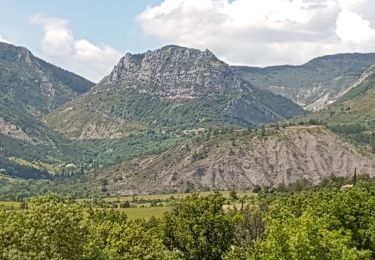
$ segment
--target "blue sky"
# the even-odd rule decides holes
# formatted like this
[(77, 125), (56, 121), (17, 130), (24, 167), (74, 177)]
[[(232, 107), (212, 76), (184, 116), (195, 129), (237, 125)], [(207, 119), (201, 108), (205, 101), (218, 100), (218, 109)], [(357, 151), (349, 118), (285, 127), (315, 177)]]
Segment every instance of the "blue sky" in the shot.
[(166, 44), (174, 44), (201, 49), (210, 49), (221, 59), (231, 64), (261, 66), (284, 64), (301, 64), (315, 57), (328, 54), (348, 52), (375, 52), (375, 6), (372, 0), (188, 0), (43, 0), (0, 0), (0, 40), (26, 47), (38, 56), (52, 63), (82, 75), (94, 81), (98, 81), (109, 72), (125, 52), (139, 53), (161, 47)]
[(93, 42), (99, 44), (110, 44), (117, 49), (124, 51), (130, 50), (136, 52), (145, 50), (145, 49), (158, 47), (162, 42), (158, 39), (145, 36), (135, 20), (136, 16), (140, 14), (148, 5), (155, 5), (161, 2), (161, 0), (134, 0), (112, 1), (79, 0), (0, 0), (0, 34), (5, 38), (18, 45), (26, 45), (27, 47), (36, 51), (40, 51), (40, 43), (43, 33), (42, 29), (29, 22), (34, 15), (39, 14), (51, 17), (56, 17), (69, 20), (69, 26), (73, 30), (75, 37), (88, 39)]
[(16, 45), (25, 46), (38, 56), (69, 69), (74, 70), (94, 80), (98, 80), (103, 76), (103, 72), (94, 70), (92, 74), (85, 71), (82, 72), (78, 65), (71, 67), (63, 61), (45, 53), (42, 48), (42, 41), (44, 32), (42, 27), (32, 22), (33, 16), (38, 15), (49, 17), (53, 17), (67, 20), (68, 26), (74, 36), (75, 39), (86, 39), (98, 46), (103, 46), (108, 45), (112, 47), (122, 54), (128, 51), (133, 52), (143, 52), (148, 49), (154, 49), (161, 46), (163, 41), (155, 37), (147, 36), (142, 30), (136, 21), (136, 17), (149, 5), (154, 5), (159, 4), (162, 0), (134, 0), (112, 1), (78, 0), (4, 0), (0, 0), (0, 35), (7, 41)]

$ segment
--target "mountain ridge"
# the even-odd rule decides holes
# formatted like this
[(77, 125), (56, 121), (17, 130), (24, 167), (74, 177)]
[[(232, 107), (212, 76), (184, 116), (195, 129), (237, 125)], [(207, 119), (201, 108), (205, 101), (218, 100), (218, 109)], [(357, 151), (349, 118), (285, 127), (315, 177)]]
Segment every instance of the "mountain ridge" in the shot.
[(346, 92), (348, 88), (358, 80), (362, 73), (375, 63), (375, 53), (342, 53), (318, 57), (313, 59), (302, 65), (287, 65), (264, 67), (262, 68), (258, 67), (232, 66), (233, 71), (249, 82), (258, 87), (284, 96), (289, 98), (307, 110), (314, 111), (322, 109), (333, 103), (342, 95)]
[(343, 131), (352, 134), (364, 132), (367, 135), (371, 135), (371, 131), (375, 131), (375, 122), (374, 118), (375, 114), (375, 66), (372, 66), (371, 68), (364, 72), (357, 82), (353, 84), (351, 88), (334, 103), (326, 108), (326, 109), (316, 113), (311, 114), (306, 117), (306, 120), (314, 120), (322, 122), (335, 128), (339, 131)]

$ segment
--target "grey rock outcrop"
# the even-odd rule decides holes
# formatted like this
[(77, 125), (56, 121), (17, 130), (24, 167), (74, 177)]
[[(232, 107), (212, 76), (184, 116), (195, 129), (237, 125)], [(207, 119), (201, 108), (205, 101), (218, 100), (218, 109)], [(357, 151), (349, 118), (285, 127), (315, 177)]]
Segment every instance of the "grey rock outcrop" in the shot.
[(119, 86), (136, 89), (144, 93), (157, 95), (168, 99), (191, 98), (204, 95), (212, 95), (223, 92), (228, 93), (234, 93), (246, 91), (251, 91), (251, 84), (243, 81), (231, 71), (228, 65), (216, 58), (214, 54), (208, 50), (202, 51), (170, 45), (154, 51), (149, 51), (143, 54), (134, 54), (127, 53), (120, 61), (108, 77), (107, 77), (98, 85), (113, 86)]

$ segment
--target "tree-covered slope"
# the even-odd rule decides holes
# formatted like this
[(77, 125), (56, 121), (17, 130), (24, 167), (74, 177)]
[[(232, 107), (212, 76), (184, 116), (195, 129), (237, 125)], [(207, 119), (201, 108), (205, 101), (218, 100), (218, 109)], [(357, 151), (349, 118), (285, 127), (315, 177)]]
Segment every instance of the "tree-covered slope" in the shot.
[(48, 63), (34, 56), (31, 52), (24, 48), (5, 43), (0, 43), (0, 134), (4, 136), (27, 142), (30, 144), (53, 144), (53, 139), (59, 138), (54, 131), (47, 129), (40, 121), (41, 117), (59, 106), (90, 89), (93, 85), (93, 83), (79, 76)]
[(157, 50), (135, 55), (129, 54), (122, 58), (113, 71), (88, 93), (66, 104), (46, 117), (46, 124), (60, 132), (78, 138), (113, 137), (122, 136), (134, 128), (145, 128), (166, 127), (174, 129), (185, 129), (230, 124), (240, 126), (249, 126), (267, 122), (274, 122), (295, 115), (304, 113), (302, 109), (288, 99), (254, 87), (233, 74), (228, 65), (216, 58), (211, 52), (172, 46), (167, 46)]

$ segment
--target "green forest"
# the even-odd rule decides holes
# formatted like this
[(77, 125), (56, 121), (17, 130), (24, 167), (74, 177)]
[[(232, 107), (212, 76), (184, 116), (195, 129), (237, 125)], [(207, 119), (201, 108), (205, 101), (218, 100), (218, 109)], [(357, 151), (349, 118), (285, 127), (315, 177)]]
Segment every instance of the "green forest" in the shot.
[[(326, 180), (318, 187), (309, 187), (297, 184), (287, 190), (263, 191), (257, 194), (256, 199), (249, 200), (247, 196), (242, 197), (232, 191), (228, 199), (218, 192), (205, 196), (195, 193), (181, 199), (162, 218), (136, 219), (130, 220), (126, 214), (116, 209), (105, 209), (89, 206), (81, 201), (60, 197), (54, 194), (33, 198), (22, 203), (22, 210), (0, 209), (0, 259), (7, 259), (289, 259), (373, 259), (375, 255), (375, 182), (368, 179), (354, 181), (354, 186), (340, 186), (345, 182)], [(223, 207), (229, 203), (232, 207)]]

